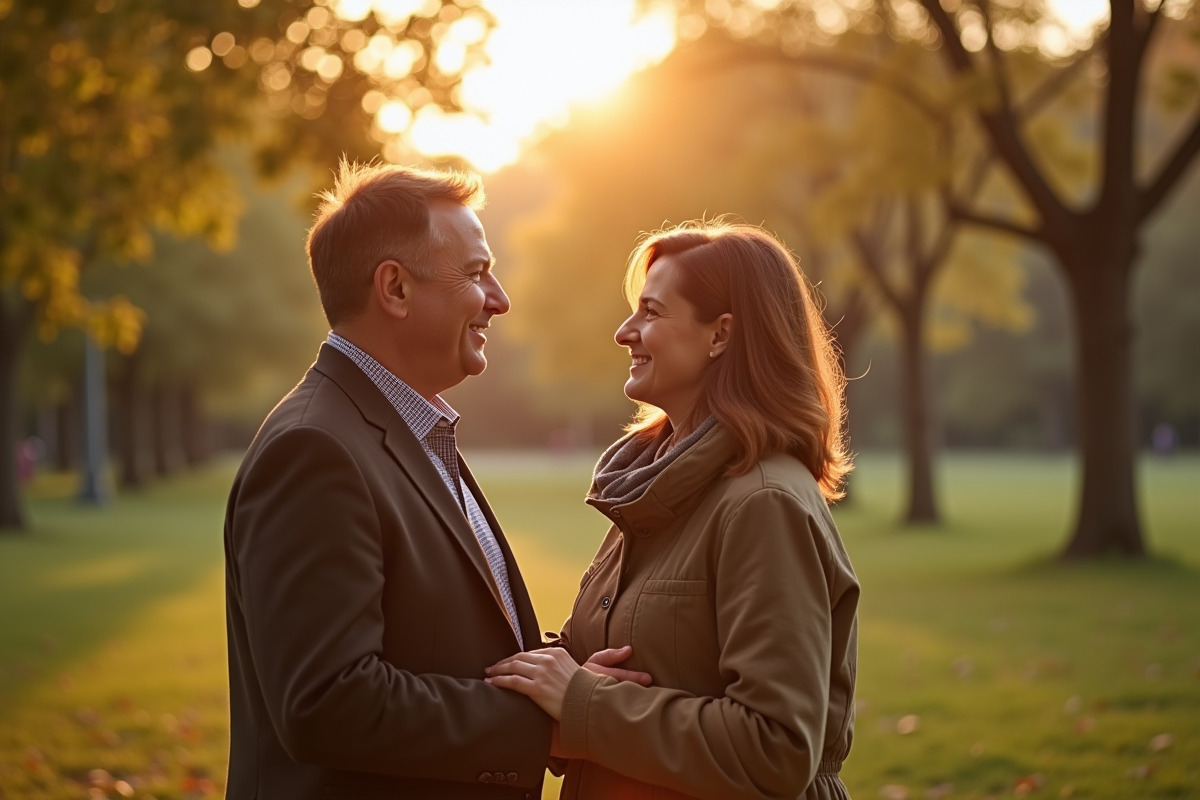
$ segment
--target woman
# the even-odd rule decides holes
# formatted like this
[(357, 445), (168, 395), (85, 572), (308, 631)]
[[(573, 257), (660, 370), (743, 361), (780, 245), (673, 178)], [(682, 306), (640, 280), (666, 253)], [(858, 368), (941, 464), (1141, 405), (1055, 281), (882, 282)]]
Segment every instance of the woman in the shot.
[[(717, 221), (694, 223), (652, 235), (634, 251), (624, 285), (635, 311), (618, 329), (615, 340), (630, 351), (632, 364), (624, 392), (642, 406), (629, 432), (601, 456), (587, 500), (613, 523), (587, 573), (558, 646), (519, 654), (488, 669), (490, 683), (527, 694), (560, 723), (554, 754), (568, 759), (562, 798), (848, 798), (838, 772), (852, 741), (859, 584), (827, 508), (851, 467), (843, 436), (843, 381), (826, 327), (788, 250), (760, 228)], [(619, 681), (578, 667), (594, 651), (628, 646), (633, 655), (623, 666), (651, 673), (654, 686)]]

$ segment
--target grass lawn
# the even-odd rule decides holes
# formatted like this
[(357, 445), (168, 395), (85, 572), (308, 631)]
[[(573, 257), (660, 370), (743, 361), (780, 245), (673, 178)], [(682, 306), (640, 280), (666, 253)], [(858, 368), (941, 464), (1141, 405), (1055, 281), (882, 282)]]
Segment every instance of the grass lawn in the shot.
[[(1048, 564), (1068, 527), (1076, 477), (1068, 458), (954, 455), (941, 465), (947, 525), (934, 529), (898, 529), (900, 471), (894, 458), (861, 457), (853, 501), (835, 513), (863, 584), (856, 744), (842, 775), (856, 799), (881, 798), (1200, 798), (1200, 457), (1148, 460), (1142, 465), (1143, 515), (1155, 558), (1135, 565), (1108, 563), (1067, 567)], [(197, 798), (221, 796), (227, 743), (221, 537), (223, 507), (232, 462), (94, 510), (76, 505), (70, 478), (46, 475), (33, 486), (30, 512), (36, 527), (28, 534), (0, 537), (0, 800), (120, 797)], [(481, 454), (470, 459), (521, 559), (544, 628), (553, 628), (569, 610), (579, 578), (604, 530), (600, 515), (581, 504), (590, 462)]]

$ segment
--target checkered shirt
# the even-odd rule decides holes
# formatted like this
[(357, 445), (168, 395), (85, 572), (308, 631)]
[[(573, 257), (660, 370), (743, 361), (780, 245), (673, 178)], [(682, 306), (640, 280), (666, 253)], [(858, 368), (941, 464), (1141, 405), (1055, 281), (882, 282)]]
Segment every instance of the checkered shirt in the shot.
[(524, 642), (512, 594), (507, 567), (500, 547), (476, 499), (461, 477), (454, 431), (460, 415), (439, 396), (427, 400), (390, 372), (377, 361), (345, 338), (330, 331), (327, 341), (330, 346), (347, 356), (367, 375), (394, 407), (421, 445), (449, 491), (457, 500), (474, 532), (490, 567), (519, 643)]

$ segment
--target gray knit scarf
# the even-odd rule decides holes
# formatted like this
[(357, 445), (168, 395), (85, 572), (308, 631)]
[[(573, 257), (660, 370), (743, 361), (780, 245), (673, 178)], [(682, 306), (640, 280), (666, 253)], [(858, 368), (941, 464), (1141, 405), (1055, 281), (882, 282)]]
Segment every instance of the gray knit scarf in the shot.
[(597, 463), (588, 497), (618, 505), (630, 502), (642, 496), (656, 477), (707, 434), (716, 424), (716, 418), (711, 416), (682, 441), (670, 443), (671, 431), (667, 425), (652, 440), (644, 441), (634, 432), (614, 442), (602, 455)]

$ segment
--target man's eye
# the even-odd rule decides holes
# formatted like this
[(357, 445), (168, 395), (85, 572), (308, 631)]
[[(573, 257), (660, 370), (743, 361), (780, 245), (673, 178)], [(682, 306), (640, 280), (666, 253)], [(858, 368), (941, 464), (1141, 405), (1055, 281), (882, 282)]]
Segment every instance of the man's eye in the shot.
[(473, 282), (478, 283), (482, 282), (483, 275), (483, 271), (479, 270), (471, 273), (469, 277)]

